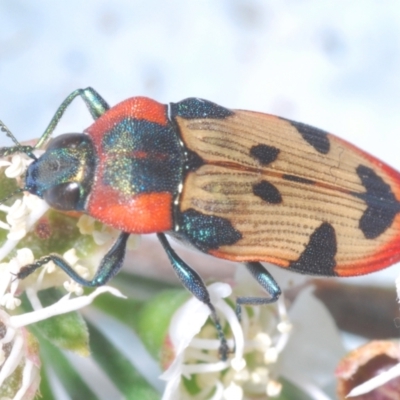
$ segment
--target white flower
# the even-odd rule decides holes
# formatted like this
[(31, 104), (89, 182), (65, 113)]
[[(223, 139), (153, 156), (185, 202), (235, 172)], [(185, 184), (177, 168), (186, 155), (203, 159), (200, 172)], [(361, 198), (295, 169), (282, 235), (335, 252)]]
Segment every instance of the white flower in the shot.
[[(96, 220), (92, 217), (88, 215), (82, 215), (79, 219), (77, 225), (82, 235), (92, 235), (94, 242), (99, 246), (115, 241), (120, 233), (120, 231), (110, 227), (102, 224), (100, 230), (96, 228)], [(127, 250), (133, 250), (137, 248), (140, 240), (140, 235), (131, 234), (129, 238), (127, 244)]]
[(126, 298), (119, 290), (109, 286), (101, 286), (87, 296), (83, 296), (71, 298), (71, 293), (67, 294), (58, 301), (50, 306), (36, 310), (32, 312), (14, 316), (13, 315), (10, 319), (11, 326), (15, 328), (25, 326), (51, 317), (80, 309), (92, 303), (97, 296), (103, 293), (110, 293), (117, 297)]
[(89, 235), (93, 233), (95, 229), (95, 224), (96, 220), (93, 218), (85, 214), (81, 215), (77, 223), (77, 227), (79, 228), (81, 234), (84, 235)]
[[(17, 199), (11, 207), (0, 203), (0, 211), (6, 212), (6, 219), (7, 223), (0, 221), (0, 229), (10, 230), (7, 236), (8, 240), (0, 247), (0, 261), (12, 251), (18, 243), (49, 208), (46, 202), (36, 196), (26, 192), (22, 198)], [(5, 171), (5, 175), (10, 178), (18, 178), (25, 172), (28, 166), (34, 160), (23, 154), (16, 154), (11, 157), (11, 162), (7, 159), (0, 159), (0, 167), (5, 166), (9, 166)]]
[[(223, 299), (230, 295), (232, 290), (229, 285), (222, 283), (214, 283), (208, 287), (212, 301), (221, 318), (228, 326), (227, 332), (232, 332), (233, 338), (228, 341), (229, 348), (234, 349), (234, 355), (226, 361), (221, 361), (218, 356), (219, 340), (215, 338), (215, 327), (210, 325), (204, 326), (210, 314), (209, 308), (197, 299), (193, 298), (183, 305), (174, 315), (170, 323), (169, 338), (175, 357), (168, 369), (160, 377), (168, 382), (162, 400), (188, 398), (181, 380), (195, 378), (200, 391), (195, 398), (217, 400), (221, 399), (238, 400), (244, 399), (247, 390), (261, 394), (277, 395), (280, 391), (280, 385), (271, 374), (268, 365), (275, 362), (279, 353), (283, 348), (290, 330), (283, 303), (277, 308), (282, 311), (279, 316), (270, 314), (274, 320), (278, 318), (270, 335), (263, 331), (265, 327), (258, 317), (265, 312), (271, 313), (271, 307), (250, 307), (253, 312), (247, 313), (248, 307), (243, 307), (242, 318), (242, 323), (239, 322), (233, 308)], [(258, 360), (257, 365), (247, 366), (244, 356), (251, 354)], [(280, 332), (275, 328), (278, 323), (285, 327), (285, 333)]]
[(11, 259), (9, 263), (0, 263), (0, 305), (8, 309), (13, 309), (20, 304), (20, 300), (14, 296), (16, 292), (18, 287), (19, 281), (14, 279), (15, 275), (19, 272), (22, 267), (33, 262), (34, 260), (33, 253), (28, 249), (21, 249), (17, 251), (17, 256)]
[(53, 305), (20, 315), (11, 316), (2, 310), (0, 310), (0, 323), (2, 326), (3, 337), (0, 337), (0, 344), (4, 350), (7, 344), (8, 354), (2, 357), (2, 363), (0, 373), (0, 388), (6, 380), (10, 376), (19, 368), (23, 368), (23, 373), (21, 383), (18, 392), (13, 396), (13, 400), (32, 399), (35, 397), (40, 381), (39, 368), (40, 370), (40, 360), (38, 356), (36, 346), (32, 347), (33, 339), (25, 328), (27, 325), (58, 315), (70, 312), (84, 307), (88, 305), (99, 295), (103, 293), (108, 292), (118, 297), (124, 297), (119, 291), (111, 287), (103, 286), (87, 296), (83, 296), (71, 299), (69, 293)]
[(0, 210), (7, 213), (6, 217), (7, 223), (6, 225), (3, 221), (0, 225), (0, 228), (9, 230), (10, 232), (7, 236), (8, 240), (0, 247), (0, 260), (7, 256), (15, 247), (18, 243), (49, 208), (46, 202), (45, 202), (36, 196), (29, 194), (25, 194), (21, 199), (17, 199), (14, 204), (10, 207), (4, 205), (0, 205)]
[[(4, 393), (16, 400), (29, 400), (35, 397), (40, 381), (40, 362), (36, 340), (25, 327), (30, 324), (58, 315), (83, 308), (91, 303), (98, 295), (107, 292), (119, 297), (123, 297), (119, 291), (113, 288), (105, 286), (99, 288), (87, 296), (82, 296), (83, 288), (75, 282), (69, 281), (64, 282), (64, 286), (69, 293), (51, 306), (43, 307), (37, 294), (40, 290), (50, 286), (61, 285), (66, 276), (64, 272), (55, 266), (51, 261), (40, 268), (40, 272), (32, 275), (24, 281), (15, 278), (18, 272), (24, 267), (35, 262), (34, 255), (30, 249), (24, 248), (16, 250), (16, 255), (7, 262), (0, 263), (0, 397), (5, 400)], [(8, 256), (50, 207), (43, 200), (29, 193), (25, 193), (22, 197), (16, 200), (12, 206), (0, 205), (0, 211), (6, 212), (5, 221), (0, 221), (0, 229), (8, 230), (7, 240), (0, 246), (0, 261)], [(14, 155), (10, 161), (0, 159), (0, 167), (7, 166), (5, 173), (8, 178), (17, 178), (24, 173), (27, 167), (33, 161), (24, 156)], [(68, 262), (81, 277), (86, 278), (90, 275), (89, 269), (81, 264), (75, 249), (71, 249), (63, 254), (63, 258)], [(17, 307), (22, 303), (17, 296), (24, 289), (34, 311), (16, 315), (11, 315), (7, 312)], [(118, 232), (99, 224), (98, 232), (103, 233), (103, 241), (117, 238)], [(106, 246), (99, 247), (97, 257), (103, 256)], [(40, 238), (32, 234), (33, 243), (41, 245)], [(72, 293), (78, 296), (72, 299)], [(8, 382), (14, 385), (11, 389)], [(46, 277), (51, 274), (50, 280)], [(91, 261), (86, 264), (91, 266)]]
[[(8, 390), (13, 394), (13, 400), (31, 399), (35, 397), (40, 381), (40, 360), (38, 356), (38, 349), (34, 339), (25, 327), (30, 324), (58, 315), (77, 310), (90, 304), (94, 298), (105, 292), (109, 292), (118, 297), (123, 297), (119, 291), (113, 288), (104, 286), (96, 290), (88, 296), (83, 296), (71, 299), (71, 294), (69, 293), (53, 305), (43, 308), (37, 296), (37, 290), (41, 285), (35, 285), (27, 289), (27, 295), (35, 311), (12, 316), (7, 313), (5, 309), (13, 309), (21, 303), (15, 296), (20, 281), (14, 277), (22, 267), (33, 262), (34, 258), (32, 252), (28, 249), (19, 249), (15, 257), (7, 263), (0, 263), (0, 306), (4, 307), (0, 309), (0, 344), (1, 354), (0, 387), (5, 390), (12, 384)], [(22, 380), (17, 377), (22, 370)], [(15, 373), (17, 378), (8, 380)]]
[(8, 161), (4, 159), (0, 159), (0, 167), (7, 166), (5, 173), (6, 177), (11, 178), (17, 178), (24, 174), (27, 168), (34, 160), (22, 153), (20, 154), (16, 154), (12, 156), (11, 161)]

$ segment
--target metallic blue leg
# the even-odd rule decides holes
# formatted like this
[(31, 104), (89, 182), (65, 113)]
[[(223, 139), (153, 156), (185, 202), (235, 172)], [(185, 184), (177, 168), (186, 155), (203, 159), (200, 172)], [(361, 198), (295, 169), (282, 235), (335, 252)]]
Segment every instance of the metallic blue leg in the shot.
[(222, 360), (226, 361), (229, 350), (226, 339), (221, 326), (219, 318), (214, 307), (211, 302), (209, 293), (205, 285), (200, 276), (179, 257), (171, 247), (164, 234), (159, 232), (157, 235), (163, 247), (167, 254), (176, 274), (186, 289), (187, 289), (199, 300), (208, 306), (211, 312), (211, 317), (216, 327), (221, 344), (219, 350), (220, 355)]
[(271, 303), (276, 302), (281, 294), (281, 289), (272, 276), (261, 263), (257, 262), (249, 262), (244, 264), (250, 273), (265, 290), (271, 297), (270, 298), (254, 297), (238, 297), (236, 304), (236, 313), (240, 321), (241, 318), (241, 305), (258, 305), (267, 304)]
[(57, 255), (52, 254), (41, 258), (34, 263), (23, 267), (17, 275), (17, 279), (24, 279), (39, 268), (50, 261), (52, 261), (66, 273), (71, 278), (78, 283), (84, 286), (93, 287), (101, 286), (107, 283), (121, 268), (123, 264), (125, 254), (126, 244), (130, 234), (122, 232), (119, 236), (116, 241), (106, 255), (104, 256), (96, 273), (92, 280), (87, 280), (81, 277), (64, 259)]

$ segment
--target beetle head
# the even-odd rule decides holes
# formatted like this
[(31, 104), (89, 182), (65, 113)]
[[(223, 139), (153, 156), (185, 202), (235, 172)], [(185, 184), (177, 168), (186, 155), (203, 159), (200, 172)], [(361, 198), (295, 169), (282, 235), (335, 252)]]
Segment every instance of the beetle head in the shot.
[(24, 189), (37, 196), (44, 199), (51, 207), (60, 210), (75, 210), (79, 211), (84, 209), (86, 199), (90, 191), (94, 173), (95, 161), (93, 146), (89, 137), (84, 134), (71, 133), (61, 135), (52, 140), (43, 155), (32, 163), (28, 168), (25, 180), (25, 185)]

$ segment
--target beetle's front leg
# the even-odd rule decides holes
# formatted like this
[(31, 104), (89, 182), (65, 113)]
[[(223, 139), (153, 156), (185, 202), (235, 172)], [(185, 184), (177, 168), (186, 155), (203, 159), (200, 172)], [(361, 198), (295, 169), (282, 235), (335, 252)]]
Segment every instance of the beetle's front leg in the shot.
[(84, 286), (93, 287), (101, 286), (105, 284), (121, 269), (124, 259), (127, 241), (129, 237), (129, 233), (122, 232), (117, 239), (111, 248), (102, 260), (98, 269), (93, 279), (87, 280), (83, 278), (61, 257), (57, 255), (49, 255), (41, 258), (34, 263), (26, 266), (22, 268), (17, 275), (17, 279), (23, 279), (45, 264), (51, 261), (60, 268), (71, 278), (78, 283)]
[(199, 275), (181, 259), (171, 247), (164, 234), (159, 232), (157, 235), (163, 247), (167, 254), (176, 274), (186, 289), (187, 289), (199, 300), (208, 306), (211, 312), (211, 317), (216, 327), (219, 339), (221, 343), (219, 351), (222, 360), (226, 361), (229, 350), (226, 339), (221, 326), (219, 318), (216, 312), (215, 308), (211, 302), (209, 293), (203, 281)]
[(251, 274), (263, 288), (271, 297), (267, 298), (261, 297), (241, 297), (237, 298), (236, 307), (236, 313), (240, 321), (241, 318), (241, 305), (258, 305), (269, 304), (277, 301), (281, 294), (281, 290), (279, 286), (272, 276), (261, 263), (257, 262), (246, 262), (245, 265)]

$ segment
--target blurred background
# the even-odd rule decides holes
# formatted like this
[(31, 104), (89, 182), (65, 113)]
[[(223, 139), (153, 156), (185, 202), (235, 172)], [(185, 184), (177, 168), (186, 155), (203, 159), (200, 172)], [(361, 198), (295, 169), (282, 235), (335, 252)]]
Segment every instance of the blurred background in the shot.
[[(96, 0), (57, 2), (46, 0), (34, 2), (0, 0), (0, 118), (20, 140), (38, 137), (44, 130), (62, 100), (75, 89), (92, 86), (112, 105), (131, 96), (144, 95), (165, 103), (195, 96), (204, 98), (230, 108), (248, 109), (275, 114), (319, 127), (348, 140), (400, 170), (399, 150), (400, 146), (400, 8), (397, 0), (324, 0), (219, 0)], [(70, 108), (57, 132), (80, 132), (91, 123), (89, 113), (78, 99)], [(365, 284), (372, 281), (393, 286), (400, 268), (393, 267), (368, 277), (350, 278), (347, 282)], [(8, 144), (6, 136), (0, 136), (0, 146)]]
[[(341, 1), (291, 0), (282, 1), (254, 0), (190, 0), (154, 1), (144, 0), (115, 1), (72, 0), (67, 3), (55, 3), (49, 0), (36, 3), (0, 1), (0, 116), (19, 137), (30, 138), (41, 133), (60, 102), (74, 89), (91, 85), (112, 105), (130, 96), (145, 95), (163, 102), (178, 101), (189, 96), (204, 97), (228, 107), (249, 109), (273, 113), (312, 124), (339, 135), (374, 153), (400, 169), (397, 154), (400, 96), (400, 9), (396, 0), (382, 2), (370, 0)], [(79, 105), (66, 117), (64, 129), (81, 129), (87, 112)]]

